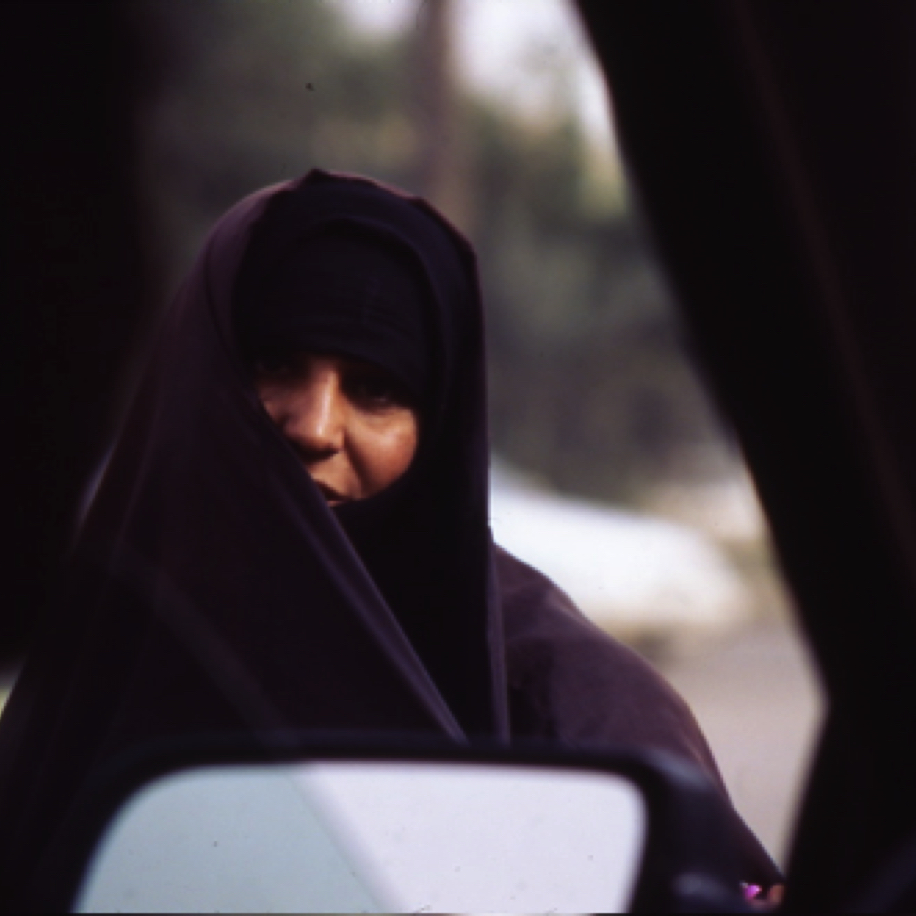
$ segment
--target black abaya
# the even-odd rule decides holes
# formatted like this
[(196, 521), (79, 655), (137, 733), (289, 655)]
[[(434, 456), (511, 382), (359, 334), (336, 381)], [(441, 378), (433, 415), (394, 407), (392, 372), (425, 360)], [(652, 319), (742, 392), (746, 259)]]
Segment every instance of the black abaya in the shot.
[[(112, 758), (147, 741), (191, 734), (295, 728), (340, 734), (416, 734), (508, 740), (510, 734), (592, 746), (623, 744), (661, 747), (691, 758), (720, 782), (714, 762), (688, 709), (646, 664), (590, 626), (542, 576), (492, 548), (487, 519), (487, 445), (482, 311), (473, 251), (426, 203), (360, 178), (312, 172), (304, 179), (261, 192), (241, 202), (217, 224), (170, 312), (76, 544), (56, 602), (0, 722), (0, 866), (5, 884), (22, 881), (80, 790)], [(431, 355), (419, 451), (407, 475), (384, 494), (333, 512), (257, 399), (238, 328), (240, 303), (277, 260), (287, 257), (310, 236), (342, 228), (393, 243), (411, 262), (424, 287)], [(737, 815), (736, 828), (747, 851), (747, 878), (768, 885), (779, 876)]]

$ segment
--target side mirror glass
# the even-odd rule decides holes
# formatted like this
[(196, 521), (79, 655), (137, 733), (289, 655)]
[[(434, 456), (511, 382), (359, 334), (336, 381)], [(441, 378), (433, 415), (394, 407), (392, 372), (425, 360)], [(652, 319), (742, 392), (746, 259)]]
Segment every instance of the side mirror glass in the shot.
[(120, 808), (95, 850), (76, 899), (76, 911), (521, 912), (618, 912), (627, 910), (639, 872), (647, 834), (647, 812), (640, 788), (626, 777), (605, 773), (521, 765), (449, 762), (329, 761), (206, 766), (162, 777), (143, 787)]

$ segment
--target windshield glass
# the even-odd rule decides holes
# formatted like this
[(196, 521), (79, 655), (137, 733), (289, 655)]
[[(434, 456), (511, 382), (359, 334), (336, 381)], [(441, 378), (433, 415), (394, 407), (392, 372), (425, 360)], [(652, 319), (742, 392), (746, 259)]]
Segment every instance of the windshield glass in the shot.
[(425, 195), (471, 238), (479, 258), (486, 310), (492, 445), (491, 516), (495, 540), (551, 577), (605, 630), (649, 656), (691, 704), (712, 745), (737, 806), (778, 858), (785, 850), (793, 802), (819, 712), (817, 689), (790, 622), (789, 604), (770, 553), (766, 525), (738, 452), (702, 387), (615, 148), (602, 79), (572, 9), (558, 0), (527, 2), (522, 16), (515, 4), (460, 0), (432, 5), (353, 3), (135, 5), (137, 16), (157, 39), (161, 61), (145, 115), (145, 192), (156, 224), (164, 291), (176, 287), (214, 218), (243, 194), (314, 165), (371, 175)]
[[(293, 611), (302, 604), (285, 577), (302, 560), (308, 595), (332, 609), (325, 632), (333, 651), (312, 650), (307, 698), (350, 730), (430, 730), (604, 744), (615, 734), (688, 754), (715, 777), (714, 755), (734, 805), (777, 860), (783, 860), (799, 781), (820, 712), (817, 690), (791, 624), (763, 517), (730, 432), (709, 403), (616, 150), (599, 72), (570, 6), (560, 0), (259, 3), (257, 0), (132, 1), (129, 12), (146, 51), (143, 96), (136, 117), (142, 149), (138, 188), (147, 218), (147, 252), (155, 266), (163, 344), (150, 358), (155, 384), (141, 390), (125, 429), (124, 445), (87, 487), (88, 530), (105, 546), (127, 507), (143, 515), (142, 532), (117, 543), (119, 601), (154, 604), (230, 710), (212, 714), (279, 725), (309, 706), (289, 688), (302, 662), (289, 633), (311, 632)], [(120, 650), (139, 635), (118, 630), (120, 617), (93, 618), (71, 645), (110, 644), (100, 668), (135, 695), (142, 714), (197, 729), (180, 653), (166, 680), (156, 641), (132, 658)], [(350, 303), (346, 265), (370, 257), (380, 279), (398, 292), (372, 301), (385, 320), (344, 342), (318, 307), (296, 326), (295, 352), (276, 352), (276, 328), (317, 288)], [(97, 739), (128, 740), (139, 720), (104, 681), (85, 687), (109, 711)], [(623, 670), (639, 713), (630, 733), (588, 682)], [(444, 216), (373, 185), (324, 174), (296, 187), (298, 195), (258, 190), (312, 170), (357, 173), (421, 196)], [(313, 246), (277, 295), (267, 279), (302, 237), (319, 234), (325, 249)], [(376, 458), (394, 417), (411, 433), (380, 478)], [(304, 432), (314, 416), (339, 418), (340, 441), (315, 444)], [(651, 710), (660, 702), (678, 720), (677, 734), (656, 740)], [(684, 696), (705, 734), (711, 754), (688, 712), (659, 684), (644, 658)], [(228, 619), (219, 638), (195, 595), (209, 594)], [(481, 475), (489, 458), (489, 521), (499, 551), (489, 553)], [(280, 323), (241, 333), (247, 310)], [(251, 511), (253, 492), (276, 510), (269, 520)], [(382, 331), (407, 312), (396, 346)], [(416, 494), (447, 494), (440, 514)], [(548, 664), (537, 641), (543, 624), (549, 634)], [(329, 719), (303, 715), (302, 725), (329, 728)], [(568, 672), (572, 683), (547, 678), (548, 670)], [(380, 537), (377, 519), (399, 519)], [(233, 603), (259, 618), (253, 627)]]

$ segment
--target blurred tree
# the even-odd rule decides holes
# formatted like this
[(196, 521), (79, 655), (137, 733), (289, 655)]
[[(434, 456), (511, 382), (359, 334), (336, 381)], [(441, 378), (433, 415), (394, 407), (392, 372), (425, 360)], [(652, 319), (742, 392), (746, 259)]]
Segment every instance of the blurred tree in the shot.
[(659, 477), (703, 473), (694, 456), (721, 448), (722, 434), (688, 359), (666, 290), (634, 216), (618, 209), (595, 210), (587, 204), (590, 189), (583, 186), (586, 142), (576, 121), (567, 113), (538, 130), (516, 122), (510, 114), (478, 103), (471, 114), (478, 199), (486, 200), (486, 217), (473, 228), (488, 302), (491, 367), (491, 428), (496, 449), (566, 490), (616, 500), (638, 500), (640, 491)]
[(180, 3), (164, 3), (159, 0), (132, 0), (136, 20), (156, 52), (151, 61), (148, 100), (141, 122), (147, 150), (144, 175), (147, 196), (163, 245), (163, 267), (172, 286), (184, 274), (202, 236), (216, 216), (241, 197), (263, 185), (294, 177), (314, 166), (366, 172), (397, 183), (408, 180), (415, 140), (409, 108), (404, 102), (408, 69), (401, 44), (364, 47), (346, 28), (332, 4), (298, 0), (184, 0)]
[(444, 212), (455, 225), (466, 230), (470, 219), (470, 183), (465, 138), (458, 110), (458, 89), (454, 68), (453, 26), (454, 6), (451, 0), (429, 0), (421, 5), (412, 42), (414, 62), (414, 120), (416, 127), (415, 190)]

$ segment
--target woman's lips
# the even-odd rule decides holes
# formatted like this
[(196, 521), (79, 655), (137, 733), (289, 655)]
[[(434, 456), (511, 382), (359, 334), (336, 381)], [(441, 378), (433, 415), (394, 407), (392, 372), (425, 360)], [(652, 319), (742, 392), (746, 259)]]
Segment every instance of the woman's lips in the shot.
[(314, 480), (315, 484), (323, 495), (330, 506), (336, 506), (349, 500), (343, 495), (327, 484), (318, 480)]

